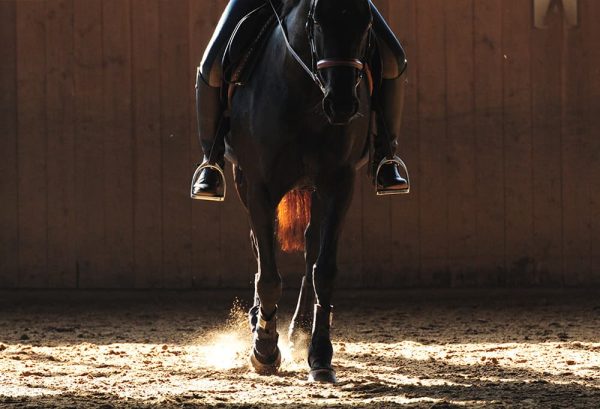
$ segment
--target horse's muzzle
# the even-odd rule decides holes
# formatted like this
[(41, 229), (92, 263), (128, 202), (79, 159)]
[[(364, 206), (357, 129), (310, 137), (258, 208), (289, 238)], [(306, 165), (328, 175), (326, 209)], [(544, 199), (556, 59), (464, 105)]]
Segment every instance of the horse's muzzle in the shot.
[(346, 125), (357, 115), (359, 108), (359, 101), (356, 96), (342, 100), (336, 100), (328, 93), (323, 100), (323, 110), (331, 125)]

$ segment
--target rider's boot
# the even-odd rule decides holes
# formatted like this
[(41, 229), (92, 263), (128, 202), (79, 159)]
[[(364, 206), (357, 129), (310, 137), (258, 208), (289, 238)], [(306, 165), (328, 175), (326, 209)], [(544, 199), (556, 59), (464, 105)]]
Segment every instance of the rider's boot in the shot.
[(204, 155), (203, 161), (196, 171), (192, 182), (191, 195), (193, 199), (203, 200), (220, 201), (224, 199), (225, 192), (224, 165), (224, 154), (225, 150), (224, 139), (224, 133), (222, 128), (223, 114), (223, 108), (221, 103), (220, 88), (208, 86), (198, 69), (196, 88), (198, 126), (200, 142)]
[(408, 193), (410, 188), (409, 183), (400, 173), (400, 166), (404, 164), (396, 155), (398, 137), (401, 129), (403, 105), (406, 82), (406, 76), (404, 74), (395, 79), (383, 79), (376, 103), (377, 133), (374, 142), (374, 151), (372, 172), (378, 195), (384, 195)]

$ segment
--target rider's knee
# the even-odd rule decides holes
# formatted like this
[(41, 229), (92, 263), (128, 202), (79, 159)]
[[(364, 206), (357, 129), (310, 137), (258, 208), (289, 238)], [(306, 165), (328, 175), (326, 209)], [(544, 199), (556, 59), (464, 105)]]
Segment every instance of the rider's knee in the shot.
[(198, 90), (201, 84), (208, 84), (202, 74), (201, 66), (198, 66), (197, 68), (196, 75), (196, 79), (195, 86), (196, 90)]
[(382, 62), (382, 75), (384, 79), (397, 79), (405, 73), (408, 65), (407, 59), (403, 48), (398, 44), (391, 45), (382, 41), (378, 41), (378, 47)]
[(206, 52), (198, 68), (197, 77), (197, 84), (198, 86), (198, 81), (202, 80), (207, 84), (212, 87), (220, 87), (222, 83), (222, 71), (220, 62), (220, 58), (210, 58)]
[(373, 30), (376, 38), (377, 46), (382, 62), (382, 74), (384, 79), (397, 79), (406, 71), (407, 67), (406, 55), (402, 46), (385, 20), (374, 4), (371, 2), (371, 9), (373, 17)]

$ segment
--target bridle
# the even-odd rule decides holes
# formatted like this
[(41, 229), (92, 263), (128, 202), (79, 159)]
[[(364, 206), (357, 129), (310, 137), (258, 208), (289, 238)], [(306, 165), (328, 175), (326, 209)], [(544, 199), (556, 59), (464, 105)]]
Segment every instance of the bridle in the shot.
[(365, 75), (367, 56), (371, 43), (371, 30), (369, 27), (367, 45), (365, 49), (365, 54), (362, 59), (354, 58), (319, 58), (316, 46), (314, 31), (316, 23), (314, 17), (315, 10), (318, 0), (311, 0), (310, 8), (306, 25), (306, 29), (311, 53), (312, 69), (308, 67), (294, 49), (290, 43), (282, 21), (273, 3), (273, 0), (268, 0), (272, 9), (284, 38), (287, 48), (290, 53), (311, 79), (319, 88), (325, 96), (327, 91), (320, 72), (325, 69), (337, 67), (348, 67), (353, 68), (358, 71), (356, 86), (357, 88)]

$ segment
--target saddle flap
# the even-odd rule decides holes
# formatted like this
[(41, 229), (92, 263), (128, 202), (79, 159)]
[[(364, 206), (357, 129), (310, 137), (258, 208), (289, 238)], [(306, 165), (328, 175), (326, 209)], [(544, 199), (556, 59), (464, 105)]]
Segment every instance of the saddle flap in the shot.
[(228, 43), (223, 56), (223, 78), (225, 83), (240, 85), (246, 82), (250, 75), (252, 69), (261, 53), (265, 43), (265, 38), (274, 21), (272, 10), (264, 4), (251, 12), (247, 15), (239, 22)]

